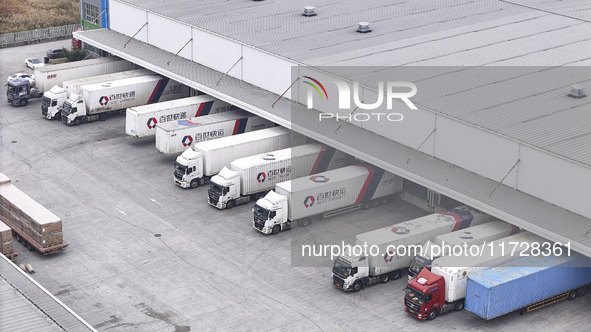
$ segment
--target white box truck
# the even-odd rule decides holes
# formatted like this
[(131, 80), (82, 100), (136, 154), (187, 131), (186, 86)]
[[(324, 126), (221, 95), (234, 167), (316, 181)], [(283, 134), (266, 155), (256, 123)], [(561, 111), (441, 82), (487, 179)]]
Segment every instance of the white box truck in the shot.
[(220, 113), (232, 110), (236, 111), (238, 108), (228, 103), (207, 95), (190, 97), (128, 108), (126, 112), (126, 134), (136, 138), (156, 135), (156, 126), (168, 122), (180, 120), (185, 120), (189, 118), (203, 116)]
[(56, 85), (61, 86), (64, 81), (85, 77), (117, 72), (128, 70), (135, 69), (135, 65), (128, 61), (115, 57), (105, 57), (101, 58), (71, 62), (61, 64), (38, 67), (34, 68), (34, 75), (35, 79), (31, 81), (24, 79), (18, 79), (7, 83), (7, 92), (8, 102), (13, 105), (26, 105), (31, 98), (38, 98), (42, 97), (44, 92), (49, 90)]
[(380, 282), (385, 283), (391, 279), (399, 279), (403, 268), (408, 268), (412, 257), (419, 252), (424, 242), (434, 240), (436, 236), (448, 233), (487, 222), (492, 221), (493, 217), (466, 206), (457, 208), (433, 214), (390, 226), (357, 235), (355, 247), (365, 248), (359, 256), (350, 254), (338, 256), (335, 260), (332, 272), (333, 284), (337, 287), (346, 291), (357, 291)]
[(311, 223), (311, 217), (318, 216), (327, 217), (359, 209), (364, 209), (389, 202), (392, 196), (402, 191), (402, 178), (371, 165), (354, 165), (320, 173), (276, 184), (274, 191), (270, 191), (265, 197), (258, 200), (253, 210), (253, 227), (265, 234), (277, 234), (282, 231), (290, 229), (293, 222), (304, 227)]
[(466, 229), (437, 236), (434, 241), (427, 241), (423, 246), (421, 251), (423, 255), (417, 255), (412, 258), (408, 272), (408, 280), (415, 278), (425, 267), (430, 271), (433, 260), (446, 255), (450, 253), (449, 249), (458, 248), (463, 248), (473, 245), (479, 245), (484, 242), (488, 242), (500, 239), (515, 234), (519, 232), (519, 228), (507, 223), (500, 221), (492, 221), (487, 223)]
[(146, 69), (136, 69), (126, 71), (106, 74), (65, 81), (62, 83), (62, 87), (56, 86), (45, 92), (43, 96), (41, 105), (42, 113), (47, 119), (56, 119), (61, 120), (61, 109), (64, 103), (72, 93), (79, 94), (79, 87), (83, 85), (106, 82), (121, 79), (153, 74), (152, 72)]
[(154, 103), (161, 101), (175, 99), (181, 97), (181, 84), (159, 75), (155, 74), (143, 76), (81, 86), (79, 88), (80, 94), (73, 93), (64, 104), (62, 111), (62, 122), (71, 125), (71, 124), (78, 125), (82, 123), (98, 120), (104, 121), (111, 114), (117, 111), (123, 111), (127, 108), (139, 105)]
[(276, 183), (290, 180), (313, 174), (347, 166), (347, 155), (331, 147), (320, 144), (307, 144), (238, 159), (231, 162), (229, 168), (225, 167), (216, 176), (212, 177), (208, 193), (208, 203), (220, 209), (231, 208), (236, 205), (243, 204), (261, 198), (274, 187)]
[(201, 142), (267, 128), (273, 127), (275, 123), (242, 110), (222, 113), (167, 122), (161, 124), (156, 127), (156, 148), (159, 152), (169, 155), (181, 153), (194, 144)]
[[(444, 256), (433, 261), (431, 272), (424, 268), (416, 278), (412, 279), (407, 287), (404, 302), (404, 310), (415, 318), (423, 320), (427, 319), (431, 320), (444, 313), (454, 310), (458, 311), (463, 309), (468, 277), (478, 272), (519, 259), (531, 251), (533, 243), (538, 243), (541, 249), (544, 242), (550, 243), (546, 240), (529, 232), (522, 232), (517, 234), (485, 244), (480, 252), (464, 253), (459, 256)], [(433, 301), (427, 301), (430, 295)], [(513, 250), (515, 243), (517, 250)]]
[(285, 148), (291, 145), (298, 145), (304, 143), (306, 138), (300, 134), (292, 133), (288, 130), (281, 127), (273, 127), (216, 139), (198, 143), (195, 144), (177, 157), (174, 168), (174, 179), (175, 183), (183, 188), (195, 188), (209, 182), (210, 178), (218, 173), (233, 160), (239, 158), (271, 150)]

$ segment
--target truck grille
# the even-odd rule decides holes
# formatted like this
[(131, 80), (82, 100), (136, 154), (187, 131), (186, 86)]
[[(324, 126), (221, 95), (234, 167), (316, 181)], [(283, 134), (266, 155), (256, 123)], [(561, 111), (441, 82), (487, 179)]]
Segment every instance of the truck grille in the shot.
[(341, 288), (342, 288), (344, 284), (344, 280), (338, 277), (333, 275), (333, 284)]
[(182, 180), (182, 178), (183, 174), (179, 172), (176, 172), (175, 170), (174, 175), (175, 179), (180, 180), (178, 181)]
[(264, 227), (266, 220), (264, 220), (261, 218), (255, 215), (254, 217), (254, 221), (257, 228), (260, 227), (260, 229), (264, 228)]
[(65, 113), (63, 111), (59, 113), (61, 118), (63, 122), (63, 123), (67, 123), (67, 114), (63, 114)]
[(47, 115), (48, 111), (48, 107), (43, 105), (42, 104), (41, 110), (43, 115)]
[(210, 190), (208, 190), (208, 192), (209, 200), (210, 204), (214, 204), (214, 205), (218, 203), (219, 199), (219, 195), (216, 194)]
[[(417, 316), (418, 313), (420, 309), (420, 306), (414, 303), (407, 298), (405, 296), (405, 306), (407, 307), (407, 311), (415, 316)], [(412, 312), (408, 310), (409, 309), (413, 310), (412, 311)]]

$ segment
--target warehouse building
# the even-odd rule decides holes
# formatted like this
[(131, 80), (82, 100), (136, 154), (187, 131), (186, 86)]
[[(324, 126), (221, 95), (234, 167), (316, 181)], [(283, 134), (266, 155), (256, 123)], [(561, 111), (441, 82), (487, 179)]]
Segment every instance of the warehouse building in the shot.
[[(570, 244), (573, 249), (591, 257), (591, 204), (591, 109), (583, 87), (589, 86), (589, 37), (591, 14), (587, 1), (580, 0), (558, 3), (524, 0), (475, 2), (460, 0), (430, 2), (414, 1), (401, 3), (385, 1), (361, 2), (346, 0), (314, 6), (310, 1), (244, 1), (236, 3), (199, 1), (110, 0), (108, 8), (108, 28), (73, 33), (77, 39), (285, 126), (399, 175), (420, 186), (429, 206), (443, 195), (472, 206), (553, 241)], [(356, 100), (357, 108), (340, 100), (347, 92)], [(385, 117), (391, 113), (399, 114), (397, 119)], [(376, 101), (374, 109), (366, 107)]]

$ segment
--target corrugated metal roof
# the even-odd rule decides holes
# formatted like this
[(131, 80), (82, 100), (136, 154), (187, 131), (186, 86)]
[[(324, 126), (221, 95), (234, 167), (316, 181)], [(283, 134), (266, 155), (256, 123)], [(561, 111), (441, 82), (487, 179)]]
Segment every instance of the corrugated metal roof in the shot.
[(0, 331), (29, 331), (33, 332), (44, 331), (66, 331), (70, 332), (85, 331), (96, 331), (68, 308), (55, 298), (46, 290), (27, 276), (13, 263), (4, 256), (0, 254)]
[(263, 116), (281, 125), (299, 132), (348, 153), (353, 154), (384, 169), (482, 210), (487, 213), (553, 241), (571, 242), (571, 248), (591, 257), (591, 238), (584, 235), (591, 226), (591, 220), (501, 184), (493, 196), (489, 195), (498, 183), (390, 140), (345, 122), (317, 122), (317, 112), (285, 99), (279, 100), (271, 110), (270, 106), (277, 99), (277, 95), (230, 77), (224, 78), (223, 84), (215, 85), (222, 74), (211, 69), (178, 57), (167, 66), (170, 54), (144, 43), (131, 43), (124, 49), (123, 45), (130, 38), (111, 30), (97, 30), (78, 33), (74, 33), (77, 38), (141, 65), (218, 98), (223, 99), (250, 112)]

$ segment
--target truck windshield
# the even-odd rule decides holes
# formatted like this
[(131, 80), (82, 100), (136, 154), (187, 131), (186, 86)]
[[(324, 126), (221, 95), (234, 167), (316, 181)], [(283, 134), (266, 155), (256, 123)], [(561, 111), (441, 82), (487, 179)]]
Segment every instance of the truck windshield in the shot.
[(411, 261), (410, 265), (409, 270), (417, 274), (425, 267), (431, 262), (423, 258), (419, 258), (418, 256), (415, 256)]
[(7, 87), (7, 92), (11, 94), (14, 94), (12, 93), (16, 92), (15, 86), (14, 86), (9, 83)]
[(406, 291), (406, 297), (413, 301), (414, 302), (421, 304), (425, 303), (424, 302), (425, 295), (422, 293), (409, 286), (407, 286)]
[(223, 187), (218, 184), (214, 183), (215, 182), (210, 182), (209, 187), (210, 191), (218, 195), (221, 195)]
[(254, 208), (254, 216), (262, 220), (268, 220), (269, 211), (266, 209), (262, 207), (257, 204)]
[(71, 106), (72, 105), (68, 102), (64, 102), (63, 106), (62, 111), (63, 112), (66, 114), (70, 114), (72, 109)]
[(51, 103), (51, 99), (47, 97), (43, 96), (42, 99), (42, 105), (48, 107)]
[(347, 278), (350, 274), (351, 268), (350, 264), (347, 263), (342, 261), (338, 258), (337, 258), (334, 263), (333, 270), (334, 273), (345, 278)]
[[(186, 174), (187, 168), (188, 167), (177, 162), (175, 162), (174, 167), (174, 171), (181, 174)], [(66, 108), (66, 104), (64, 104), (64, 109)]]

